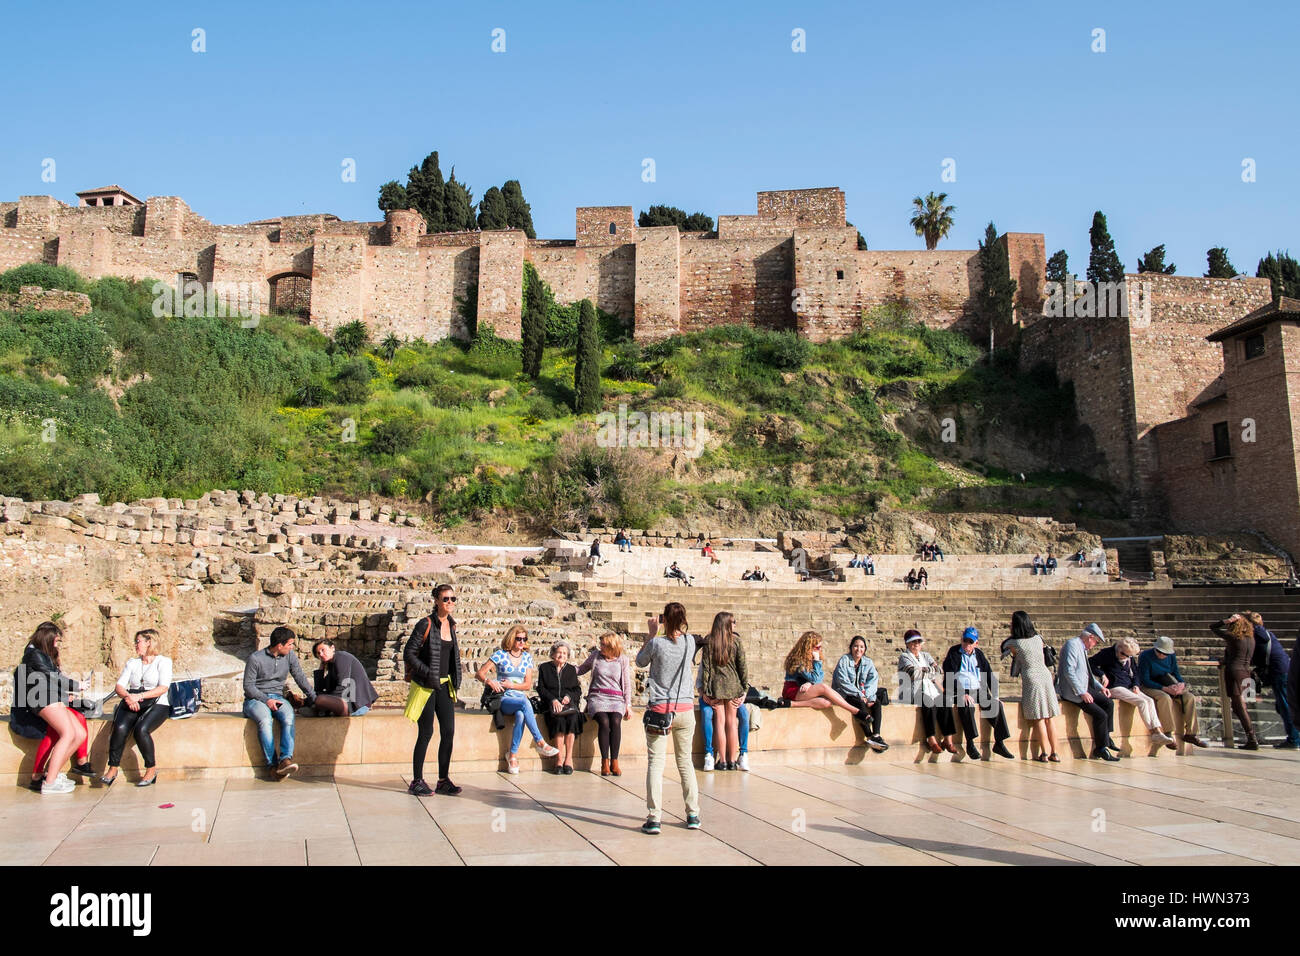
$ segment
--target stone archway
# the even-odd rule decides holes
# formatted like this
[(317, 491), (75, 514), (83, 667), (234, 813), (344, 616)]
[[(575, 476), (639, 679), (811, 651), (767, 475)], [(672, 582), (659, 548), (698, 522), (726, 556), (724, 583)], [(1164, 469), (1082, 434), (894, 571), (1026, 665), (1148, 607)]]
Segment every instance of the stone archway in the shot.
[(275, 313), (296, 315), (303, 321), (309, 320), (311, 304), (311, 277), (300, 273), (282, 273), (268, 279), (271, 298), (271, 311)]

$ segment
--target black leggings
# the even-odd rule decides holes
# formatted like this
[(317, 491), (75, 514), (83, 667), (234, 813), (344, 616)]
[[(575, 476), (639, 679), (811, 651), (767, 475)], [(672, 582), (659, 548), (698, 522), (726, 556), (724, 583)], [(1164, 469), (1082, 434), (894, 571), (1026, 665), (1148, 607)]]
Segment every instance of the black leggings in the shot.
[[(1248, 738), (1254, 737), (1254, 732), (1251, 720), (1246, 709), (1243, 692), (1246, 681), (1250, 680), (1250, 672), (1248, 668), (1225, 667), (1224, 679), (1226, 684), (1226, 688), (1230, 697), (1232, 711)], [(1228, 733), (1232, 732), (1229, 726)]]
[(621, 728), (623, 721), (623, 714), (614, 712), (598, 712), (593, 715), (598, 725), (598, 743), (602, 759), (618, 759), (621, 742)]
[(954, 734), (956, 729), (952, 708), (941, 704), (933, 705), (922, 705), (917, 706), (921, 713), (924, 730), (926, 737), (935, 736), (937, 723), (939, 736), (950, 736)]
[(449, 769), (454, 739), (454, 704), (447, 684), (439, 682), (437, 689), (426, 703), (418, 722), (418, 734), (413, 753), (413, 776), (415, 780), (423, 779), (424, 761), (432, 735), (435, 715), (439, 726), (438, 780), (448, 779)]
[(873, 702), (873, 706), (867, 707), (861, 697), (845, 693), (842, 695), (848, 704), (858, 708), (859, 713), (854, 717), (863, 725), (865, 736), (871, 736), (880, 735), (881, 707), (878, 702)]
[(124, 701), (118, 704), (114, 712), (109, 748), (108, 767), (119, 767), (128, 736), (134, 731), (134, 737), (146, 768), (153, 768), (155, 764), (155, 753), (152, 734), (170, 715), (169, 705), (158, 703), (141, 703), (139, 711), (132, 711)]

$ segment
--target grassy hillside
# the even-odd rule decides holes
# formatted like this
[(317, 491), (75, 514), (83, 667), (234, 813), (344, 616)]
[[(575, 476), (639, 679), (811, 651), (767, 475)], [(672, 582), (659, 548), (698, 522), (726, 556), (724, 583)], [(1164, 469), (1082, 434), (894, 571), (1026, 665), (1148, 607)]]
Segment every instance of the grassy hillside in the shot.
[(1047, 435), (1073, 416), (1072, 396), (1049, 375), (1017, 377), (1010, 353), (987, 362), (966, 338), (913, 323), (903, 306), (867, 315), (864, 332), (838, 342), (814, 346), (792, 336), (731, 325), (639, 348), (606, 316), (603, 381), (606, 408), (704, 413), (711, 439), (698, 459), (652, 450), (600, 447), (591, 418), (571, 414), (574, 353), (559, 329), (535, 383), (520, 375), (519, 346), (482, 329), (474, 342), (334, 342), (291, 317), (264, 316), (256, 328), (242, 328), (238, 319), (153, 317), (150, 285), (109, 278), (88, 282), (50, 267), (25, 267), (0, 277), (0, 288), (26, 281), (87, 291), (95, 309), (83, 318), (56, 312), (0, 313), (0, 492), (36, 499), (97, 491), (106, 501), (158, 495), (189, 497), (215, 487), (301, 494), (331, 493), (423, 499), (449, 524), (505, 508), (539, 525), (583, 520), (643, 527), (666, 515), (687, 516), (703, 511), (813, 510), (831, 517), (863, 514), (881, 503), (934, 507), (955, 487), (1011, 488), (1047, 494), (1096, 486), (1070, 474), (1037, 474), (1024, 484), (977, 462), (942, 462), (944, 446), (929, 424), (942, 409), (961, 406), (1026, 433)]

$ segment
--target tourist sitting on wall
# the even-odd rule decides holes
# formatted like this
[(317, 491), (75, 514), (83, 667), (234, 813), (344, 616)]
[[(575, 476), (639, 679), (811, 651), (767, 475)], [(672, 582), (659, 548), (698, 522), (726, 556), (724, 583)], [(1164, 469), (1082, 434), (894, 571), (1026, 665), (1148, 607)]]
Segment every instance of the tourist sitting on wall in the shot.
[[(900, 654), (897, 664), (900, 703), (914, 705), (920, 709), (926, 744), (932, 752), (937, 754), (944, 750), (954, 754), (958, 752), (954, 744), (955, 724), (951, 708), (945, 705), (939, 681), (942, 672), (932, 656), (921, 649), (924, 638), (918, 630), (910, 629), (904, 633), (905, 650)], [(937, 738), (940, 734), (943, 738), (942, 747)]]
[(569, 661), (571, 650), (567, 642), (559, 641), (552, 646), (549, 660), (538, 667), (537, 687), (543, 718), (550, 736), (559, 751), (554, 773), (571, 775), (574, 771), (572, 758), (575, 736), (581, 733), (585, 719), (580, 709), (582, 692), (576, 668)]
[(1120, 749), (1111, 736), (1114, 703), (1110, 690), (1103, 686), (1089, 667), (1088, 653), (1100, 643), (1105, 643), (1106, 639), (1100, 627), (1091, 622), (1077, 636), (1066, 641), (1061, 648), (1057, 670), (1056, 687), (1061, 699), (1076, 704), (1088, 717), (1092, 725), (1093, 745), (1090, 758), (1113, 762), (1120, 759), (1108, 751)]
[(692, 577), (679, 567), (677, 562), (673, 561), (669, 567), (665, 569), (664, 576), (668, 578), (673, 578), (677, 579), (688, 586), (692, 586)]
[(918, 570), (916, 578), (916, 589), (928, 589), (928, 571), (923, 567)]
[[(453, 609), (458, 599), (452, 584), (439, 584), (433, 590), (434, 612), (417, 621), (403, 648), (403, 664), (409, 687), (405, 716), (417, 725), (417, 734), (412, 753), (412, 779), (407, 792), (420, 798), (435, 794), (456, 796), (462, 791), (449, 779), (449, 768), (454, 745), (456, 696), (461, 684), (461, 658)], [(435, 718), (439, 732), (438, 777), (435, 787), (430, 788), (423, 776), (425, 758), (434, 730)]]
[[(305, 694), (307, 704), (315, 704), (316, 692), (309, 684), (295, 652), (296, 635), (289, 627), (279, 626), (271, 632), (269, 646), (251, 654), (247, 661), (243, 677), (244, 702), (243, 709), (244, 716), (255, 722), (267, 769), (282, 778), (297, 770), (299, 766), (293, 760), (295, 741), (294, 708), (286, 688), (290, 675)], [(279, 725), (279, 762), (275, 760), (276, 750), (272, 732), (272, 721)]]
[(1140, 691), (1150, 697), (1159, 705), (1163, 701), (1169, 701), (1172, 712), (1176, 715), (1181, 713), (1181, 720), (1175, 719), (1175, 730), (1180, 724), (1184, 741), (1198, 747), (1207, 747), (1206, 743), (1198, 736), (1198, 699), (1190, 691), (1179, 670), (1173, 642), (1168, 636), (1157, 637), (1154, 647), (1140, 652), (1137, 663), (1138, 683)]
[(875, 575), (875, 566), (872, 554), (867, 554), (863, 560), (862, 566), (864, 570), (864, 575)]
[(1058, 566), (1058, 559), (1049, 551), (1046, 557), (1044, 565), (1044, 574), (1053, 574)]
[(626, 552), (630, 553), (632, 550), (631, 543), (626, 530), (620, 529), (614, 540), (614, 542), (621, 552)]
[(1031, 562), (1031, 574), (1036, 576), (1045, 572), (1045, 563), (1041, 554), (1036, 553)]
[(601, 563), (600, 542), (599, 535), (593, 538), (590, 550), (587, 565), (588, 570), (593, 569)]
[(1272, 745), (1278, 749), (1296, 749), (1300, 744), (1300, 733), (1296, 725), (1296, 712), (1297, 702), (1289, 695), (1288, 686), (1290, 661), (1280, 641), (1275, 634), (1264, 626), (1262, 617), (1258, 612), (1246, 611), (1243, 615), (1252, 623), (1255, 646), (1251, 662), (1260, 683), (1271, 687), (1274, 694), (1274, 707), (1283, 723), (1284, 739)]
[(134, 639), (135, 657), (128, 660), (116, 683), (115, 690), (121, 700), (114, 711), (107, 766), (101, 782), (109, 787), (116, 780), (127, 737), (133, 734), (146, 770), (136, 786), (149, 786), (156, 782), (157, 774), (152, 733), (170, 717), (168, 694), (172, 678), (172, 660), (159, 653), (160, 636), (157, 630), (150, 628), (137, 632)]
[(911, 568), (905, 577), (904, 580), (908, 589), (917, 589), (917, 577), (916, 568)]
[(931, 560), (944, 561), (944, 553), (940, 545), (935, 540), (930, 543), (931, 553)]
[(805, 631), (785, 658), (784, 666), (785, 674), (782, 697), (792, 707), (810, 707), (818, 709), (826, 709), (836, 705), (855, 715), (859, 709), (848, 702), (835, 690), (824, 683), (824, 669), (822, 659), (823, 638), (816, 631)]
[(879, 685), (878, 673), (872, 660), (866, 656), (867, 645), (864, 636), (856, 635), (851, 640), (848, 652), (839, 658), (832, 675), (832, 688), (850, 704), (858, 709), (855, 719), (862, 725), (866, 744), (877, 752), (885, 752), (889, 746), (880, 735), (883, 703), (887, 702), (887, 695)]
[(76, 787), (61, 771), (63, 764), (76, 754), (70, 772), (87, 777), (94, 773), (88, 759), (89, 740), (85, 716), (70, 706), (72, 696), (78, 688), (77, 682), (60, 672), (59, 644), (65, 635), (57, 624), (47, 621), (38, 625), (27, 645), (14, 675), (14, 697), (10, 726), (14, 733), (30, 739), (39, 739), (30, 788), (45, 794), (71, 793)]
[(754, 571), (746, 571), (742, 576), (742, 581), (750, 581), (765, 582), (769, 580), (768, 576), (763, 572), (759, 566), (755, 566)]
[(510, 774), (519, 774), (517, 753), (525, 725), (533, 738), (533, 747), (542, 757), (553, 757), (559, 753), (558, 749), (546, 743), (537, 724), (527, 692), (533, 688), (536, 671), (533, 658), (528, 649), (528, 636), (526, 627), (516, 624), (508, 628), (499, 648), (479, 667), (476, 677), (494, 693), (502, 695), (500, 711), (504, 718), (514, 716), (514, 726), (511, 743), (507, 756), (507, 769)]
[(728, 612), (718, 612), (703, 644), (699, 684), (701, 702), (709, 707), (714, 721), (713, 738), (717, 741), (718, 751), (716, 766), (719, 770), (748, 769), (740, 766), (739, 712), (743, 707), (749, 684), (744, 648), (734, 627), (734, 616)]
[(716, 555), (712, 547), (711, 542), (706, 542), (702, 548), (702, 556), (708, 558), (712, 564), (720, 563), (720, 559)]
[(857, 568), (863, 566), (863, 561), (858, 556), (855, 551), (853, 558), (848, 562), (847, 567), (850, 568)]
[(950, 706), (955, 705), (964, 731), (967, 755), (971, 759), (979, 759), (981, 755), (978, 747), (979, 731), (975, 715), (978, 711), (982, 717), (992, 723), (994, 743), (992, 752), (1006, 758), (1015, 758), (1005, 745), (1010, 733), (1003, 705), (999, 698), (997, 677), (986, 657), (978, 647), (979, 630), (971, 625), (964, 630), (960, 642), (949, 649), (943, 663), (945, 699)]
[(349, 652), (336, 650), (333, 640), (323, 639), (314, 642), (311, 653), (323, 665), (313, 673), (313, 684), (316, 695), (315, 706), (318, 712), (331, 715), (360, 717), (369, 712), (378, 696), (360, 660)]
[(931, 547), (929, 543), (923, 541), (919, 550), (919, 554), (922, 561), (926, 561), (931, 560)]
[(598, 723), (598, 744), (601, 756), (601, 775), (621, 776), (618, 760), (620, 752), (622, 722), (631, 718), (632, 690), (633, 685), (630, 665), (624, 654), (624, 638), (613, 632), (606, 632), (599, 637), (598, 646), (591, 648), (587, 660), (576, 668), (579, 676), (591, 671), (592, 675), (588, 691), (587, 714)]
[(1123, 638), (1114, 645), (1100, 650), (1090, 658), (1090, 666), (1094, 673), (1100, 675), (1101, 682), (1110, 692), (1113, 699), (1135, 706), (1143, 722), (1148, 729), (1152, 740), (1171, 749), (1176, 749), (1174, 738), (1163, 732), (1154, 700), (1139, 691), (1136, 661), (1140, 648), (1136, 641), (1130, 638)]

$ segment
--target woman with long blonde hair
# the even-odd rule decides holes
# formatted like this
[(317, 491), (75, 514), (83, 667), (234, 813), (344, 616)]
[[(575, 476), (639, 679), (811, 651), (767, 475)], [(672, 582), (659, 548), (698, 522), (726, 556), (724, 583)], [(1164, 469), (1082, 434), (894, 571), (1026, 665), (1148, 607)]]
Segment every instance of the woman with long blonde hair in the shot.
[(110, 787), (116, 779), (128, 735), (133, 735), (143, 760), (145, 771), (136, 786), (149, 786), (156, 782), (155, 754), (152, 733), (170, 717), (168, 695), (173, 671), (171, 659), (160, 653), (161, 638), (157, 629), (149, 628), (137, 632), (134, 639), (135, 657), (128, 660), (114, 687), (120, 701), (114, 713), (107, 766), (101, 782)]
[(538, 726), (527, 692), (532, 689), (537, 674), (534, 660), (528, 649), (528, 633), (524, 626), (517, 624), (507, 629), (500, 646), (478, 670), (477, 677), (495, 692), (502, 693), (501, 712), (504, 717), (514, 716), (514, 729), (507, 757), (507, 769), (510, 774), (519, 774), (517, 755), (525, 724), (533, 739), (533, 746), (542, 757), (554, 757), (559, 753), (558, 749), (546, 743)]
[(854, 715), (858, 714), (858, 708), (848, 703), (843, 696), (824, 683), (824, 668), (822, 660), (823, 637), (815, 631), (805, 631), (787, 656), (784, 663), (785, 677), (782, 699), (788, 701), (790, 707), (811, 707), (817, 709), (826, 709), (835, 705)]
[(742, 706), (749, 685), (744, 649), (734, 629), (734, 614), (720, 611), (714, 618), (710, 632), (705, 641), (700, 687), (702, 701), (712, 708), (715, 738), (719, 751), (718, 770), (738, 769), (740, 753), (738, 709)]
[(624, 642), (622, 636), (613, 632), (606, 632), (600, 636), (597, 647), (591, 648), (587, 658), (577, 669), (578, 676), (592, 671), (587, 700), (587, 714), (596, 721), (598, 728), (598, 741), (601, 757), (601, 775), (621, 776), (618, 760), (620, 751), (622, 722), (631, 718), (632, 692), (633, 685), (630, 665), (624, 654)]

